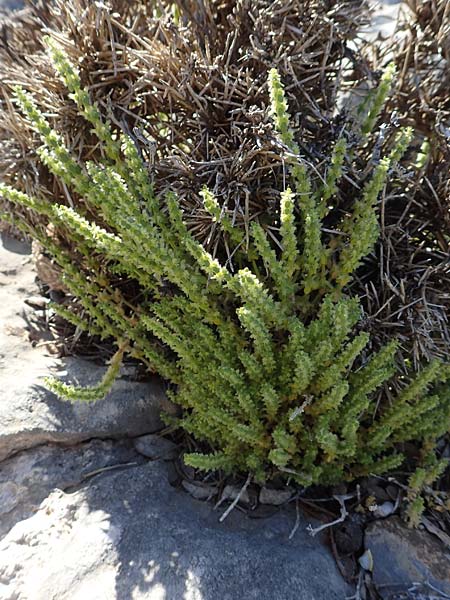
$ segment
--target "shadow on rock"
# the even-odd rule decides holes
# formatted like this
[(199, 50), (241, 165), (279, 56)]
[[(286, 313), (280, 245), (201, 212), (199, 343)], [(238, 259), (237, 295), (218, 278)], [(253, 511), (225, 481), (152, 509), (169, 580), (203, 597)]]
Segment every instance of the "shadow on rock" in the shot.
[[(161, 411), (172, 409), (165, 393), (165, 387), (160, 379), (154, 378), (147, 382), (139, 382), (120, 379), (116, 381), (111, 391), (105, 399), (93, 403), (81, 402), (69, 402), (58, 398), (43, 386), (42, 377), (49, 374), (50, 361), (44, 359), (41, 364), (37, 360), (27, 369), (18, 361), (18, 370), (14, 371), (14, 363), (9, 364), (1, 380), (6, 384), (0, 403), (0, 461), (18, 452), (47, 442), (74, 443), (93, 438), (115, 438), (132, 437), (160, 430), (163, 425), (161, 418)], [(56, 376), (76, 384), (93, 385), (100, 380), (104, 372), (104, 368), (79, 358), (71, 357), (52, 362), (58, 366)]]
[(109, 532), (109, 549), (96, 545), (96, 554), (103, 557), (103, 564), (115, 565), (114, 592), (109, 597), (120, 600), (152, 598), (202, 600), (236, 600), (242, 597), (247, 599), (288, 600), (342, 600), (348, 591), (337, 571), (330, 553), (320, 540), (311, 538), (306, 532), (306, 522), (301, 525), (293, 539), (289, 541), (289, 534), (295, 522), (295, 511), (286, 509), (265, 520), (251, 519), (236, 510), (223, 523), (219, 523), (219, 514), (213, 511), (211, 505), (194, 500), (184, 493), (171, 487), (168, 482), (166, 465), (158, 461), (100, 478), (72, 497), (75, 502), (86, 503), (90, 515), (102, 515), (102, 530)]
[(236, 600), (240, 598), (264, 600), (343, 600), (349, 591), (337, 571), (330, 553), (319, 538), (310, 538), (305, 530), (307, 523), (302, 521), (293, 539), (288, 539), (296, 517), (294, 510), (284, 509), (267, 519), (250, 519), (235, 509), (222, 524), (210, 504), (199, 502), (169, 485), (166, 464), (159, 461), (136, 466), (118, 465), (111, 470), (105, 469), (81, 486), (70, 491), (53, 491), (33, 516), (18, 523), (0, 543), (0, 596), (26, 598), (30, 600), (77, 600), (106, 598), (110, 600)]
[[(16, 254), (25, 255), (31, 255), (31, 244), (28, 242), (20, 240), (10, 236), (4, 232), (1, 232), (0, 235), (1, 241), (1, 245), (8, 251)], [(5, 3), (0, 0), (0, 9), (4, 7), (8, 9), (8, 2)], [(9, 4), (17, 4), (21, 4), (12, 2)]]

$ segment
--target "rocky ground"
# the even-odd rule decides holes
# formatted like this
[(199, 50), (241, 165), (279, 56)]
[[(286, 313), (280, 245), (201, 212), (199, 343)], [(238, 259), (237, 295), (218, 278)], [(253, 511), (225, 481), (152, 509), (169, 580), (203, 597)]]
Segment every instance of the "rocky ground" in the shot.
[[(39, 296), (29, 246), (3, 235), (0, 257), (0, 600), (117, 600), (122, 599), (207, 600), (249, 598), (273, 600), (341, 600), (352, 595), (354, 586), (348, 585), (341, 576), (334, 560), (327, 529), (312, 538), (307, 528), (321, 526), (296, 508), (289, 491), (263, 490), (257, 499), (244, 495), (236, 509), (223, 521), (219, 519), (238, 491), (229, 486), (222, 490), (189, 479), (189, 472), (180, 470), (179, 448), (155, 434), (163, 427), (159, 416), (161, 407), (171, 410), (160, 381), (136, 382), (125, 376), (119, 380), (106, 400), (95, 404), (61, 402), (42, 385), (42, 377), (50, 371), (69, 380), (87, 384), (100, 378), (104, 368), (78, 358), (55, 359), (36, 331), (40, 311), (46, 300)], [(433, 600), (450, 597), (450, 544), (426, 532), (408, 532), (397, 516), (372, 522), (365, 534), (360, 582), (373, 567), (373, 582), (382, 600)], [(215, 510), (210, 498), (222, 498), (220, 509)]]

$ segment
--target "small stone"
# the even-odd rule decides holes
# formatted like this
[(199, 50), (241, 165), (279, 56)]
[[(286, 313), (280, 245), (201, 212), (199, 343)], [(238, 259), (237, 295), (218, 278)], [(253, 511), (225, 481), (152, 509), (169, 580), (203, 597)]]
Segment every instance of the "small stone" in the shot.
[(373, 559), (372, 554), (370, 550), (366, 550), (358, 560), (359, 563), (362, 568), (367, 571), (372, 571), (373, 569)]
[(373, 512), (374, 515), (378, 518), (385, 518), (391, 515), (394, 511), (394, 505), (392, 502), (388, 501), (382, 504), (377, 506)]
[(182, 482), (182, 487), (194, 498), (200, 500), (207, 500), (214, 496), (218, 491), (217, 487), (210, 485), (200, 483), (196, 482), (195, 483), (184, 479)]
[(172, 460), (178, 456), (178, 446), (169, 440), (160, 436), (152, 434), (137, 437), (134, 441), (134, 447), (137, 452), (153, 460), (159, 459), (168, 460)]
[(49, 303), (49, 299), (42, 296), (31, 296), (33, 297), (29, 297), (24, 300), (25, 304), (26, 304), (34, 309), (39, 310), (44, 310), (47, 306)]
[(179, 488), (182, 482), (182, 478), (180, 473), (175, 462), (176, 461), (170, 461), (165, 463), (167, 466), (167, 475), (169, 484), (173, 487)]
[(176, 465), (179, 472), (181, 476), (181, 479), (186, 479), (192, 481), (199, 477), (198, 476), (196, 470), (192, 467), (184, 462), (184, 458), (181, 454), (176, 461)]
[(424, 584), (429, 583), (446, 594), (450, 595), (450, 556), (445, 550), (445, 546), (435, 537), (424, 531), (409, 529), (396, 515), (386, 519), (375, 521), (368, 526), (365, 533), (365, 548), (371, 551), (374, 563), (373, 574), (373, 581), (382, 599), (387, 600), (392, 598), (394, 593), (405, 592), (415, 584)]
[(259, 496), (259, 500), (261, 504), (267, 504), (277, 506), (279, 506), (289, 501), (292, 496), (292, 491), (288, 489), (284, 489), (280, 490), (272, 489), (265, 487), (263, 487), (260, 492)]
[(250, 496), (247, 490), (244, 490), (241, 494), (242, 485), (241, 487), (232, 485), (227, 485), (224, 489), (221, 498), (220, 502), (227, 500), (235, 500), (237, 496), (241, 493), (239, 500), (240, 503), (246, 504), (250, 504)]
[(65, 294), (64, 292), (60, 290), (50, 289), (48, 293), (51, 301), (59, 304), (63, 303), (63, 302), (65, 298)]

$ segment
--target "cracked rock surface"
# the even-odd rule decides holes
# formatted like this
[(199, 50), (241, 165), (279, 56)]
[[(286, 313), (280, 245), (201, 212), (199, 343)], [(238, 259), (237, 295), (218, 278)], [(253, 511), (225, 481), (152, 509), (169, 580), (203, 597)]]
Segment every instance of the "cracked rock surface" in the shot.
[(17, 524), (0, 543), (0, 598), (37, 600), (146, 599), (235, 600), (239, 598), (271, 600), (343, 600), (348, 590), (338, 573), (331, 556), (321, 543), (307, 534), (303, 523), (293, 540), (288, 539), (295, 517), (295, 511), (281, 512), (262, 522), (234, 511), (223, 524), (218, 522), (218, 515), (208, 504), (197, 501), (168, 484), (165, 462), (155, 461), (148, 464), (100, 474), (74, 493), (52, 492), (32, 517)]
[(71, 447), (62, 447), (55, 445), (43, 445), (30, 451), (22, 452), (0, 463), (0, 539), (18, 522), (29, 517), (38, 510), (40, 503), (56, 488), (66, 491), (86, 482), (98, 472), (106, 472), (112, 469), (143, 464), (143, 458), (136, 453), (128, 441), (92, 440), (92, 441)]
[(367, 528), (365, 538), (365, 547), (371, 551), (374, 563), (373, 575), (375, 584), (383, 600), (395, 600), (417, 587), (423, 586), (431, 595), (434, 590), (435, 598), (450, 598), (450, 548), (446, 548), (437, 537), (431, 535), (425, 531), (408, 529), (398, 517), (394, 516), (384, 520), (376, 521)]

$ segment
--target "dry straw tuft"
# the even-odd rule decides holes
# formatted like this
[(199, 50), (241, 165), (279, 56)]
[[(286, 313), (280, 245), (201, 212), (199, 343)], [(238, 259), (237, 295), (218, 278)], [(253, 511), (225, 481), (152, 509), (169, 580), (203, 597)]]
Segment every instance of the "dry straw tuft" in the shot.
[(401, 122), (414, 128), (416, 136), (417, 168), (405, 173), (403, 186), (396, 190), (389, 190), (382, 206), (383, 231), (379, 251), (368, 274), (366, 306), (374, 330), (384, 339), (396, 334), (402, 342), (405, 360), (411, 359), (415, 368), (425, 359), (433, 357), (447, 358), (450, 341), (450, 185), (450, 97), (448, 92), (450, 85), (450, 3), (446, 0), (430, 0), (423, 2), (408, 0), (399, 20), (398, 33), (391, 42), (371, 49), (378, 66), (384, 64), (386, 55), (393, 56), (397, 67), (396, 86), (383, 116), (386, 121), (395, 112)]
[(1, 168), (6, 180), (15, 178), (17, 170), (23, 175), (22, 187), (32, 186), (45, 194), (56, 194), (61, 201), (66, 192), (40, 167), (33, 151), (37, 144), (6, 99), (12, 85), (19, 83), (34, 93), (38, 104), (53, 116), (53, 125), (68, 134), (81, 157), (95, 157), (99, 151), (86, 123), (79, 117), (60, 83), (56, 80), (42, 45), (42, 31), (50, 30), (74, 62), (80, 64), (82, 79), (103, 112), (116, 128), (131, 134), (141, 148), (161, 191), (170, 188), (179, 192), (188, 214), (192, 213), (192, 228), (213, 250), (217, 242), (216, 227), (202, 207), (199, 192), (204, 184), (219, 194), (219, 202), (234, 221), (245, 223), (274, 206), (284, 173), (282, 154), (267, 120), (268, 98), (266, 80), (269, 69), (276, 66), (287, 88), (287, 96), (307, 154), (318, 162), (339, 132), (332, 120), (340, 79), (355, 60), (347, 45), (367, 16), (364, 2), (345, 1), (333, 2), (286, 0), (155, 2), (114, 0), (108, 5), (78, 0), (57, 0), (50, 5), (42, 3), (14, 23), (4, 24), (0, 53), (0, 75), (3, 91), (1, 136), (4, 148)]

